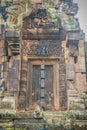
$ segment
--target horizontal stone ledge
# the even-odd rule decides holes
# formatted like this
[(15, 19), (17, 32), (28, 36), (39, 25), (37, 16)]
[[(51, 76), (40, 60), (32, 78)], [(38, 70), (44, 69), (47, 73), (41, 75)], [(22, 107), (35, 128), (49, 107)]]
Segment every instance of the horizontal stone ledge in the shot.
[(39, 39), (64, 39), (66, 35), (64, 34), (66, 34), (63, 30), (55, 29), (57, 30), (53, 29), (40, 29), (34, 28), (36, 29), (22, 29), (22, 39), (29, 39), (33, 40), (36, 39), (34, 40)]
[(24, 35), (23, 37), (22, 35), (22, 40), (45, 40), (43, 39), (48, 40), (62, 40), (66, 38), (64, 36), (56, 35)]
[(16, 124), (26, 124), (29, 123), (27, 124), (32, 123), (46, 123), (46, 121), (42, 118), (38, 119), (32, 118), (27, 118), (25, 119), (15, 119), (13, 123)]
[(10, 30), (6, 30), (5, 35), (5, 37), (9, 37), (7, 38), (12, 37), (19, 37), (19, 32), (17, 31)]
[(42, 34), (40, 33), (47, 33), (45, 34), (50, 33), (57, 33), (57, 34), (61, 32), (62, 31), (64, 30), (60, 29), (62, 30), (53, 28), (50, 29), (40, 28), (34, 28), (28, 29), (30, 28), (26, 29), (28, 28), (24, 28), (20, 31), (22, 31), (22, 34), (30, 33), (34, 34), (38, 33)]
[(67, 40), (68, 41), (77, 40), (81, 40), (85, 39), (84, 36), (84, 35), (83, 31), (79, 30), (80, 31), (73, 31), (67, 32), (66, 36)]

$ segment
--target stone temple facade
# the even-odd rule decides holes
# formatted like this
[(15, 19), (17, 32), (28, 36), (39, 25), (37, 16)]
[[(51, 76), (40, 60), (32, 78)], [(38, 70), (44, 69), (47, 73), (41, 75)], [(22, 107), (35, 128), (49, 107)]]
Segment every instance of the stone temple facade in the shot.
[[(0, 62), (0, 118), (1, 116), (0, 122), (1, 130), (8, 128), (10, 126), (12, 130), (18, 128), (19, 125), (23, 129), (22, 125), (26, 127), (23, 128), (34, 130), (33, 129), (37, 128), (37, 123), (38, 123), (38, 127), (42, 128), (43, 124), (47, 127), (47, 123), (51, 125), (60, 122), (68, 124), (66, 118), (67, 112), (77, 112), (74, 114), (81, 113), (85, 116), (86, 112), (87, 97), (85, 93), (87, 90), (87, 72), (86, 51), (87, 45), (85, 41), (84, 34), (79, 25), (78, 19), (74, 16), (78, 13), (78, 5), (71, 0), (48, 0), (50, 1), (44, 0), (32, 0), (28, 1), (18, 0), (7, 0), (0, 2)], [(84, 116), (85, 123), (81, 120), (73, 125), (79, 126), (80, 123), (86, 130), (86, 119)], [(33, 121), (36, 126), (32, 129)], [(9, 123), (6, 124), (8, 118)], [(5, 125), (3, 125), (5, 121)]]

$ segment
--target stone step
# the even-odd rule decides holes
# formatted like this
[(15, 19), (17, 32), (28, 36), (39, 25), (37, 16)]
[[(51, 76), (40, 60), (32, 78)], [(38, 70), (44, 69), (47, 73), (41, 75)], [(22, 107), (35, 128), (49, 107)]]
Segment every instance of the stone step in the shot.
[(78, 91), (74, 90), (68, 90), (68, 95), (78, 95), (79, 97), (80, 93)]
[(78, 93), (78, 90), (77, 92), (74, 88), (73, 90), (68, 90), (68, 92), (74, 93)]
[(71, 98), (70, 96), (69, 100), (72, 100), (78, 102), (83, 102), (83, 99), (79, 98)]
[(80, 99), (80, 95), (78, 94), (79, 95), (75, 94), (69, 94), (68, 97), (78, 98), (79, 97)]
[(83, 101), (83, 99), (81, 99), (80, 94), (81, 93), (79, 93), (75, 90), (68, 90), (68, 100), (70, 101), (74, 101), (74, 103), (82, 103)]
[(43, 115), (50, 117), (64, 117), (66, 113), (67, 112), (61, 112), (63, 111), (59, 112), (60, 111), (56, 112), (51, 112), (47, 111), (43, 113), (45, 114)]
[[(48, 119), (51, 120), (55, 117), (55, 119), (63, 119), (64, 121), (66, 112), (62, 112), (58, 111), (57, 112), (49, 111), (45, 111), (43, 112), (44, 114), (44, 118)], [(22, 117), (21, 118), (23, 117), (28, 118), (33, 118), (34, 111), (23, 111), (25, 112), (21, 112), (17, 114), (18, 118)], [(50, 116), (50, 119), (49, 118)]]

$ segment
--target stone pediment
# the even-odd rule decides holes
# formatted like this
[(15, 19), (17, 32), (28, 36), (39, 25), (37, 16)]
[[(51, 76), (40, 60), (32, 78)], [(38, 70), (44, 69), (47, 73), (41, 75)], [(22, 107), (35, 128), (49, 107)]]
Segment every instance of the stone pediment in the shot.
[(45, 28), (43, 29), (52, 28), (57, 28), (57, 29), (61, 28), (61, 25), (60, 22), (61, 24), (60, 20), (57, 15), (56, 12), (55, 8), (52, 8), (49, 10), (55, 14), (51, 15), (47, 9), (43, 8), (38, 8), (38, 9), (34, 7), (32, 7), (31, 14), (30, 12), (29, 16), (28, 16), (23, 19), (23, 27), (26, 28), (27, 28), (27, 27), (31, 29), (32, 28)]
[(54, 18), (51, 17), (49, 13), (46, 9), (35, 9), (37, 10), (32, 10), (32, 11), (29, 16), (28, 16), (23, 19), (22, 34), (22, 38), (27, 40), (28, 39), (34, 40), (35, 38), (35, 40), (38, 39), (61, 39), (61, 36), (63, 36), (64, 38), (65, 34), (62, 28), (61, 29), (61, 25), (60, 18), (56, 16), (55, 9), (52, 9), (52, 10), (54, 13)]

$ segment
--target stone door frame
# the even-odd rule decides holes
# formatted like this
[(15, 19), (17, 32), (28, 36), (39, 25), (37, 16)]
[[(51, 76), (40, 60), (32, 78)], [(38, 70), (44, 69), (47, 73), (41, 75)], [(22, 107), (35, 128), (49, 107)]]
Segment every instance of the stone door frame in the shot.
[[(27, 82), (26, 97), (27, 105), (27, 109), (29, 109), (29, 103), (30, 101), (32, 104), (32, 95), (30, 96), (31, 98), (29, 102), (29, 96), (28, 92), (29, 94), (29, 81), (28, 83), (29, 76), (31, 78), (30, 83), (30, 92), (31, 90), (30, 94), (32, 94), (32, 69), (33, 65), (52, 65), (53, 67), (53, 87), (54, 101), (54, 106), (55, 110), (59, 110), (59, 62), (58, 58), (54, 58), (44, 57), (43, 58), (41, 57), (37, 58), (39, 57), (35, 58), (28, 58), (28, 67)], [(30, 73), (29, 71), (30, 69)]]

